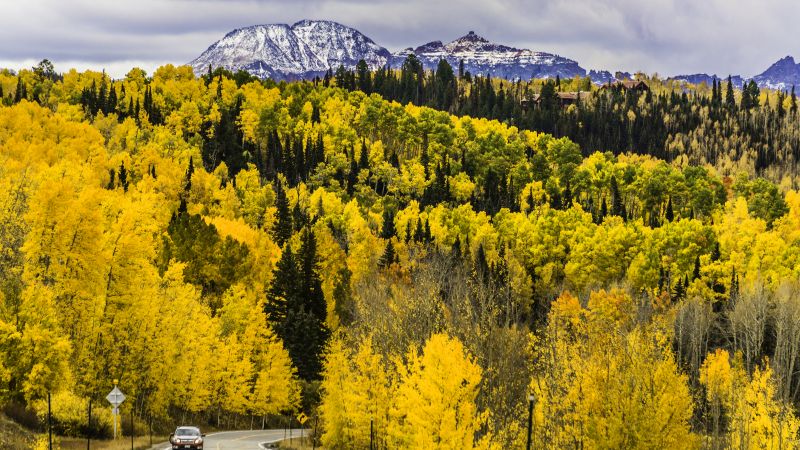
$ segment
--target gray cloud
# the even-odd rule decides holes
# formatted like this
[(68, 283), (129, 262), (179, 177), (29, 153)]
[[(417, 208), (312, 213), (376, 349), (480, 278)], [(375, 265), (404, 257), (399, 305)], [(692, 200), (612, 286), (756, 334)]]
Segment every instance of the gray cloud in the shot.
[(118, 77), (134, 64), (149, 70), (168, 62), (180, 64), (191, 60), (231, 29), (259, 23), (292, 23), (303, 18), (335, 20), (358, 29), (391, 51), (435, 40), (449, 41), (473, 30), (491, 40), (508, 45), (556, 53), (576, 60), (585, 68), (655, 72), (667, 75), (700, 72), (753, 76), (784, 55), (797, 53), (799, 32), (795, 23), (800, 15), (800, 3), (795, 0), (764, 0), (757, 2), (742, 0), (419, 0), (394, 1), (382, 0), (125, 0), (105, 1), (83, 0), (32, 0), (7, 2), (2, 11), (4, 27), (0, 27), (0, 66), (25, 67), (42, 58), (49, 57), (60, 71), (70, 67), (104, 69)]

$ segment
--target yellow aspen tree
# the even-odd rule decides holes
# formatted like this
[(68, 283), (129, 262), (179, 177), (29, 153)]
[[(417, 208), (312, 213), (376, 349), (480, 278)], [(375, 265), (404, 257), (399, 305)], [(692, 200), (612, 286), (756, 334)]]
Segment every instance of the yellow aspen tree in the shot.
[(723, 406), (730, 404), (730, 397), (733, 393), (732, 390), (734, 373), (731, 367), (729, 354), (726, 350), (720, 349), (716, 349), (714, 353), (709, 353), (700, 369), (699, 378), (700, 383), (705, 387), (706, 400), (710, 406), (710, 411), (712, 422), (712, 444), (713, 448), (720, 448), (720, 438), (721, 422), (724, 413)]
[(46, 397), (47, 393), (56, 391), (71, 381), (71, 372), (69, 362), (72, 346), (68, 337), (62, 331), (58, 319), (52, 291), (45, 286), (37, 283), (26, 288), (22, 295), (22, 304), (20, 314), (20, 332), (14, 337), (16, 344), (14, 351), (16, 353), (15, 374), (21, 385), (21, 391), (28, 402)]
[(351, 352), (345, 345), (341, 337), (336, 336), (331, 339), (328, 348), (322, 375), (321, 390), (321, 402), (319, 408), (319, 412), (324, 424), (324, 430), (322, 434), (322, 443), (324, 447), (334, 450), (356, 448), (355, 433), (352, 424), (351, 417), (356, 412), (351, 400), (355, 393), (356, 387), (352, 375), (353, 369)]
[(245, 334), (245, 345), (250, 346), (251, 357), (254, 374), (254, 380), (249, 399), (249, 409), (253, 412), (263, 416), (296, 409), (300, 400), (300, 387), (288, 353), (280, 340), (266, 324), (266, 320), (262, 308), (256, 308), (252, 309), (251, 321)]
[(479, 432), (487, 417), (487, 413), (479, 411), (475, 401), (483, 372), (460, 341), (442, 334), (435, 334), (427, 341), (420, 356), (412, 350), (407, 356), (408, 365), (400, 371), (398, 385), (392, 410), (392, 421), (389, 428), (393, 445), (405, 448), (422, 449), (467, 449), (476, 448), (485, 443), (480, 440)]
[(391, 393), (387, 369), (381, 361), (381, 356), (374, 352), (371, 338), (367, 337), (361, 343), (354, 356), (354, 367), (353, 378), (355, 393), (353, 407), (354, 414), (351, 420), (355, 442), (367, 448), (370, 441), (369, 431), (372, 427), (375, 442), (385, 442), (387, 438), (387, 429), (389, 418), (389, 408)]
[(736, 374), (733, 384), (733, 392), (730, 398), (730, 421), (729, 442), (730, 448), (738, 449), (761, 448), (798, 448), (798, 430), (800, 430), (800, 420), (795, 416), (793, 405), (784, 403), (776, 398), (776, 387), (769, 364), (765, 361), (764, 368), (756, 366), (751, 377), (748, 377), (741, 361), (738, 355), (735, 360)]
[(565, 293), (553, 305), (546, 334), (539, 346), (539, 362), (531, 388), (538, 398), (536, 409), (537, 442), (544, 446), (561, 447), (658, 449), (663, 448), (696, 448), (698, 443), (689, 426), (693, 407), (686, 376), (679, 371), (669, 346), (671, 341), (667, 326), (661, 318), (648, 325), (635, 325), (632, 299), (620, 290), (592, 293), (586, 309), (574, 296)]

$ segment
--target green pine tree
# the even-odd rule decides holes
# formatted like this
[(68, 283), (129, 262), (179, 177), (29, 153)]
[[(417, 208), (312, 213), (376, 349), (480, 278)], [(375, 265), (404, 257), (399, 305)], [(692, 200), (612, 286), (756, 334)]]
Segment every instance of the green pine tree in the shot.
[(288, 198), (280, 182), (276, 183), (276, 184), (276, 196), (275, 205), (277, 210), (276, 214), (277, 220), (272, 231), (273, 237), (275, 241), (279, 246), (283, 246), (291, 237), (293, 232), (293, 224), (291, 212), (289, 208)]
[(725, 99), (726, 107), (733, 112), (736, 108), (732, 79), (729, 74), (727, 85), (726, 95)]

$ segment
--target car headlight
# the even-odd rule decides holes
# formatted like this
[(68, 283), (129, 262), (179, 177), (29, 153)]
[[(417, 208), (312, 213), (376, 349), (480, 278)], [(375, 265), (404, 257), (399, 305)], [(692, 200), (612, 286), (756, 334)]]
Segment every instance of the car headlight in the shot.
[(203, 441), (202, 438), (198, 438), (193, 442), (196, 444), (202, 444)]

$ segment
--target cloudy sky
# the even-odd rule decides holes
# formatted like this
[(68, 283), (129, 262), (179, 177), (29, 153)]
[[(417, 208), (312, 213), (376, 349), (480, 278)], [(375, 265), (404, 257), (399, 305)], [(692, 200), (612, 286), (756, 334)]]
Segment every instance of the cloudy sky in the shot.
[(753, 76), (784, 55), (800, 55), (800, 0), (384, 0), (3, 0), (0, 14), (4, 26), (0, 27), (0, 67), (29, 67), (43, 58), (49, 58), (60, 72), (71, 67), (105, 69), (114, 76), (121, 76), (136, 65), (150, 71), (163, 63), (187, 63), (230, 30), (243, 26), (267, 23), (293, 23), (304, 18), (334, 20), (356, 28), (391, 51), (436, 40), (449, 41), (473, 30), (496, 43), (556, 53), (577, 60), (585, 69), (636, 70), (667, 75), (702, 72)]

